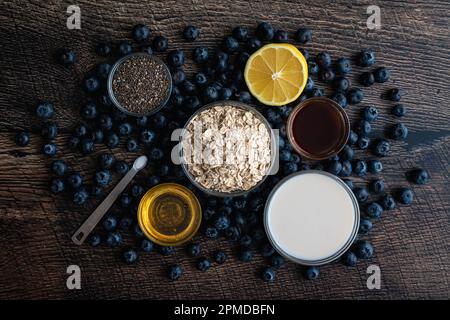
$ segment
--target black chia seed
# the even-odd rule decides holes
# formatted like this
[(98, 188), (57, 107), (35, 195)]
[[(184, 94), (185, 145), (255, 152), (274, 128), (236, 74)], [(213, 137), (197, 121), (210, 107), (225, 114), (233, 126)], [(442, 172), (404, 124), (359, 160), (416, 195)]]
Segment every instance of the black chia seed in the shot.
[(165, 65), (161, 62), (151, 57), (143, 56), (133, 56), (122, 63), (115, 72), (112, 82), (112, 90), (116, 99), (123, 108), (132, 113), (141, 115), (150, 113), (159, 107), (164, 103), (169, 93), (170, 77)]

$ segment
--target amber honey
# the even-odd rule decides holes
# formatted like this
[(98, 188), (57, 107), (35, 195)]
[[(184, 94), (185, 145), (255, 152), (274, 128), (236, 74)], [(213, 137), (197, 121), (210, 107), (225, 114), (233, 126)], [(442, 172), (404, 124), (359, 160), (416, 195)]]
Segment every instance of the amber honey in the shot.
[(140, 202), (138, 209), (138, 222), (144, 234), (152, 241), (160, 245), (170, 246), (174, 246), (182, 244), (188, 241), (193, 237), (200, 227), (202, 214), (200, 203), (192, 191), (181, 185), (173, 183), (164, 183), (154, 187), (145, 193)]

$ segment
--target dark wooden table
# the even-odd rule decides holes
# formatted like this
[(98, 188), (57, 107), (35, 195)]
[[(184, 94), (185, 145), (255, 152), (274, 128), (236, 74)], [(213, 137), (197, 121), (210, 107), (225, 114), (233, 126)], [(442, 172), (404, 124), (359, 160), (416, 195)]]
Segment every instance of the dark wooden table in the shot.
[[(206, 298), (345, 299), (450, 298), (450, 198), (449, 193), (450, 123), (449, 98), (450, 68), (449, 1), (377, 1), (381, 8), (381, 30), (368, 30), (366, 26), (368, 0), (356, 5), (346, 1), (280, 2), (260, 1), (191, 1), (184, 3), (173, 1), (129, 1), (125, 4), (108, 1), (76, 1), (81, 9), (81, 30), (67, 30), (66, 25), (66, 7), (73, 2), (4, 0), (0, 5), (1, 80), (0, 89), (0, 298), (62, 299), (67, 298), (123, 298), (142, 299)], [(374, 223), (374, 229), (369, 237), (375, 246), (375, 255), (369, 262), (360, 262), (356, 268), (347, 268), (337, 262), (321, 268), (321, 279), (312, 282), (304, 279), (298, 266), (290, 263), (281, 269), (276, 282), (268, 284), (260, 280), (256, 273), (263, 260), (258, 255), (252, 263), (242, 263), (234, 259), (205, 273), (195, 271), (194, 262), (180, 249), (167, 258), (155, 253), (140, 256), (139, 264), (127, 266), (119, 260), (120, 251), (104, 247), (93, 249), (87, 245), (79, 247), (70, 242), (70, 235), (88, 215), (96, 203), (81, 208), (74, 205), (66, 198), (49, 195), (49, 161), (40, 154), (39, 124), (31, 114), (38, 99), (55, 102), (57, 119), (61, 132), (57, 140), (61, 147), (60, 154), (85, 175), (92, 175), (96, 157), (83, 157), (69, 152), (65, 146), (71, 128), (79, 118), (78, 109), (85, 99), (79, 85), (82, 75), (97, 62), (93, 47), (100, 40), (127, 39), (133, 25), (139, 22), (148, 24), (155, 33), (169, 36), (171, 48), (180, 47), (188, 51), (198, 44), (214, 47), (237, 24), (252, 28), (261, 20), (268, 20), (276, 27), (292, 32), (300, 26), (309, 26), (314, 32), (314, 41), (306, 46), (313, 54), (326, 49), (335, 57), (352, 55), (361, 48), (370, 47), (376, 49), (378, 64), (390, 68), (392, 79), (384, 86), (376, 85), (367, 92), (363, 105), (375, 104), (381, 112), (381, 118), (373, 125), (378, 133), (397, 121), (389, 113), (392, 103), (379, 98), (390, 87), (402, 87), (407, 93), (402, 102), (408, 106), (408, 115), (402, 120), (410, 130), (408, 141), (395, 143), (391, 154), (383, 162), (385, 168), (382, 175), (390, 191), (408, 184), (404, 172), (415, 167), (426, 167), (433, 177), (427, 186), (414, 186), (415, 200), (412, 206), (401, 206)], [(69, 47), (78, 54), (78, 62), (73, 69), (67, 70), (55, 64), (51, 54), (59, 47)], [(82, 274), (82, 290), (66, 289), (66, 267), (71, 264), (79, 264)], [(366, 267), (372, 263), (381, 267), (382, 290), (368, 290), (366, 286)], [(182, 264), (186, 273), (180, 281), (169, 283), (164, 274), (164, 267), (175, 262)], [(180, 34), (186, 24), (195, 24), (201, 29), (201, 37), (197, 43), (183, 43)], [(21, 128), (32, 128), (31, 143), (27, 148), (18, 148), (13, 141), (14, 133)], [(233, 247), (225, 242), (203, 241), (206, 254), (222, 246), (232, 255)], [(114, 151), (117, 156), (131, 161), (133, 156), (120, 151)], [(353, 120), (360, 108), (354, 106), (348, 109)], [(350, 78), (355, 82), (359, 69)]]

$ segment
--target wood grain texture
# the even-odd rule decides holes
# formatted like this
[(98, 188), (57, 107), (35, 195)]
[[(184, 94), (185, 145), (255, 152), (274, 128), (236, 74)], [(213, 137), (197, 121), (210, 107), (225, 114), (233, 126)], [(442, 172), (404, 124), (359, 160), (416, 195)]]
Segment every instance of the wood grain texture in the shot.
[[(111, 1), (76, 1), (82, 12), (82, 30), (66, 29), (66, 8), (72, 2), (3, 0), (0, 5), (0, 73), (0, 298), (5, 299), (25, 298), (38, 299), (48, 298), (59, 299), (99, 298), (166, 299), (180, 298), (203, 299), (248, 299), (252, 298), (295, 299), (400, 299), (450, 298), (450, 205), (449, 186), (450, 131), (449, 90), (450, 76), (449, 1), (378, 1), (382, 14), (382, 29), (373, 31), (366, 29), (366, 8), (372, 1), (332, 1), (297, 2), (285, 1), (167, 1), (155, 2), (134, 0), (123, 3)], [(279, 271), (276, 283), (263, 283), (256, 274), (263, 261), (258, 255), (252, 263), (243, 264), (234, 259), (203, 274), (195, 270), (193, 259), (187, 257), (180, 247), (173, 256), (163, 257), (155, 253), (142, 255), (138, 264), (126, 267), (119, 259), (120, 250), (74, 246), (69, 237), (91, 211), (95, 202), (82, 209), (74, 206), (64, 198), (50, 195), (48, 191), (49, 161), (40, 155), (39, 123), (30, 115), (37, 100), (52, 100), (56, 107), (56, 116), (61, 132), (57, 141), (64, 146), (70, 129), (78, 119), (78, 109), (85, 99), (79, 85), (82, 75), (98, 61), (93, 48), (99, 40), (127, 39), (133, 25), (139, 22), (149, 24), (154, 33), (169, 36), (171, 48), (179, 47), (189, 51), (198, 44), (214, 47), (237, 24), (253, 27), (261, 20), (268, 20), (276, 27), (292, 32), (300, 26), (309, 26), (314, 32), (312, 43), (306, 46), (313, 54), (326, 49), (333, 57), (350, 56), (363, 47), (373, 47), (377, 53), (377, 65), (384, 65), (392, 71), (392, 78), (387, 84), (366, 90), (364, 105), (375, 104), (381, 112), (381, 118), (373, 125), (377, 135), (396, 120), (388, 114), (392, 104), (379, 97), (392, 87), (402, 87), (407, 93), (402, 102), (408, 106), (408, 115), (403, 121), (411, 132), (407, 143), (395, 143), (391, 155), (383, 161), (385, 168), (382, 175), (390, 191), (408, 184), (403, 172), (415, 167), (426, 167), (433, 178), (427, 186), (413, 186), (416, 199), (413, 204), (385, 214), (382, 220), (375, 222), (373, 231), (369, 237), (375, 246), (375, 256), (368, 262), (360, 262), (356, 268), (346, 268), (337, 262), (321, 268), (321, 278), (314, 282), (303, 280), (298, 266), (289, 263)], [(56, 48), (67, 47), (77, 52), (78, 62), (70, 71), (55, 64), (51, 56)], [(94, 167), (94, 157), (80, 157), (61, 147), (61, 155), (83, 173), (90, 175)], [(76, 264), (82, 268), (82, 290), (66, 290), (66, 266)], [(380, 265), (382, 273), (382, 290), (366, 289), (366, 267), (370, 264)], [(182, 264), (186, 275), (179, 281), (170, 284), (165, 278), (164, 267), (175, 262)], [(15, 146), (13, 139), (16, 129), (32, 127), (32, 142), (26, 149)], [(195, 24), (200, 28), (201, 36), (197, 43), (183, 43), (180, 34), (186, 24)], [(203, 240), (206, 254), (223, 247), (232, 255), (233, 247), (227, 243)], [(360, 107), (350, 107), (348, 111), (352, 120), (356, 117)], [(116, 151), (118, 157), (131, 160), (134, 156)], [(355, 68), (351, 79), (355, 84), (360, 68)]]

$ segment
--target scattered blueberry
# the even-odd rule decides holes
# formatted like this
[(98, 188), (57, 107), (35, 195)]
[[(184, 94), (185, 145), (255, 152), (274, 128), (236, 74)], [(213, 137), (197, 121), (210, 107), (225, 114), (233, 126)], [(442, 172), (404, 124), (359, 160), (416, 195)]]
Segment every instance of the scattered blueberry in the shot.
[(135, 41), (139, 42), (143, 42), (148, 40), (150, 37), (151, 32), (150, 31), (149, 27), (143, 24), (138, 24), (134, 26), (132, 31), (132, 35)]
[(164, 256), (168, 256), (174, 253), (174, 247), (170, 246), (160, 246), (158, 247), (160, 254), (162, 254)]
[(275, 254), (271, 256), (270, 261), (270, 265), (274, 268), (278, 269), (279, 268), (285, 263), (285, 259), (280, 255), (279, 254)]
[(368, 204), (366, 208), (366, 213), (369, 218), (376, 219), (380, 218), (383, 212), (383, 209), (381, 205), (376, 202), (372, 202)]
[(355, 245), (355, 253), (358, 258), (366, 260), (373, 256), (373, 248), (372, 244), (368, 241), (364, 241), (360, 240)]
[(115, 163), (115, 170), (118, 174), (123, 175), (124, 175), (129, 171), (129, 167), (127, 163), (124, 161), (120, 160)]
[(111, 69), (111, 65), (105, 62), (98, 64), (96, 68), (96, 74), (99, 78), (104, 80), (108, 78)]
[(305, 271), (305, 277), (309, 280), (315, 280), (319, 278), (320, 272), (318, 268), (316, 267), (308, 267)]
[(117, 219), (116, 217), (112, 215), (107, 215), (109, 216), (105, 217), (102, 223), (103, 229), (106, 231), (112, 231), (116, 229), (117, 225)]
[(315, 88), (311, 91), (310, 96), (313, 97), (320, 97), (324, 95), (323, 90), (319, 88)]
[(67, 49), (60, 49), (57, 54), (57, 59), (60, 64), (67, 67), (72, 65), (74, 64), (76, 60), (76, 56), (74, 52)]
[(388, 95), (389, 100), (397, 102), (400, 101), (402, 96), (403, 96), (403, 92), (402, 90), (397, 88), (392, 88), (394, 89), (389, 90)]
[(52, 103), (46, 102), (41, 102), (43, 103), (39, 103), (36, 108), (36, 116), (42, 120), (47, 120), (53, 117), (54, 113), (54, 107)]
[(318, 74), (319, 70), (319, 65), (315, 59), (309, 59), (308, 62), (308, 71), (309, 75), (314, 75)]
[(340, 159), (345, 160), (352, 160), (354, 157), (354, 150), (349, 145), (345, 145), (344, 147), (339, 154)]
[(326, 169), (329, 172), (335, 175), (339, 175), (342, 169), (342, 164), (340, 161), (336, 160), (332, 161), (330, 161)]
[(68, 169), (68, 167), (65, 161), (63, 160), (54, 160), (51, 165), (51, 169), (53, 173), (59, 176), (64, 176), (66, 173)]
[(345, 92), (349, 89), (350, 85), (350, 83), (348, 79), (344, 77), (336, 77), (333, 83), (333, 87), (335, 88), (336, 92), (341, 92), (341, 93)]
[(183, 38), (187, 41), (194, 41), (198, 38), (199, 34), (199, 31), (197, 27), (190, 25), (189, 25), (185, 27), (183, 31)]
[(367, 163), (363, 160), (356, 160), (353, 164), (353, 169), (354, 173), (358, 175), (359, 176), (364, 176), (367, 172)]
[(366, 87), (368, 87), (374, 84), (375, 82), (375, 78), (372, 72), (363, 72), (359, 77), (358, 79), (360, 84)]
[(377, 119), (378, 117), (378, 110), (373, 106), (368, 106), (366, 107), (365, 107), (363, 115), (365, 120), (371, 122)]
[(132, 53), (133, 50), (132, 47), (131, 43), (127, 41), (121, 41), (118, 43), (117, 50), (117, 54), (120, 56), (125, 56)]
[(156, 136), (154, 132), (150, 130), (146, 129), (144, 130), (142, 130), (140, 134), (140, 140), (143, 144), (148, 145), (155, 141)]
[(375, 54), (373, 50), (371, 49), (364, 49), (359, 52), (359, 53), (356, 60), (358, 65), (364, 67), (368, 67), (374, 64), (375, 64), (376, 59), (375, 58)]
[(341, 259), (342, 263), (346, 266), (352, 267), (356, 266), (357, 262), (357, 256), (351, 251), (347, 251), (342, 257)]
[(266, 22), (262, 22), (257, 26), (256, 31), (256, 36), (262, 41), (270, 41), (273, 39), (274, 35), (274, 31), (273, 27), (268, 23)]
[(374, 146), (374, 151), (375, 155), (382, 157), (387, 156), (390, 150), (390, 145), (388, 141), (384, 139), (379, 139)]
[(384, 67), (380, 67), (376, 69), (373, 71), (375, 82), (379, 83), (383, 83), (389, 80), (390, 76), (390, 71)]
[(120, 139), (118, 135), (116, 133), (112, 132), (110, 132), (106, 138), (106, 146), (111, 149), (112, 149), (116, 148), (119, 144), (120, 143)]
[(198, 259), (196, 265), (197, 269), (204, 272), (208, 270), (212, 265), (211, 261), (207, 258), (206, 257), (202, 257)]
[(111, 129), (113, 125), (113, 121), (111, 117), (107, 114), (101, 114), (98, 119), (98, 124), (101, 129), (106, 130), (111, 130)]
[(411, 204), (414, 198), (414, 196), (412, 191), (410, 188), (404, 187), (405, 188), (401, 188), (398, 192), (398, 201), (403, 204), (407, 205)]
[(205, 236), (210, 239), (215, 239), (219, 236), (219, 232), (218, 231), (215, 227), (209, 226), (205, 229)]
[(64, 191), (65, 190), (65, 186), (64, 181), (60, 178), (54, 178), (51, 180), (51, 184), (50, 188), (52, 192), (56, 194)]
[(393, 125), (391, 129), (391, 136), (393, 139), (400, 140), (404, 140), (406, 139), (408, 135), (408, 131), (407, 127), (403, 124), (402, 123), (398, 123), (394, 125)]
[(349, 59), (345, 58), (339, 58), (335, 63), (334, 68), (335, 66), (336, 73), (341, 74), (346, 74), (352, 71), (351, 61)]
[(392, 114), (398, 117), (403, 117), (406, 113), (406, 107), (404, 105), (400, 104), (396, 104), (392, 109)]
[(343, 179), (343, 181), (352, 191), (354, 187), (353, 181), (349, 179)]
[(429, 181), (430, 177), (430, 175), (427, 170), (421, 169), (417, 169), (410, 171), (407, 175), (408, 177), (413, 183), (421, 185), (425, 184)]
[(95, 144), (93, 140), (89, 138), (83, 138), (80, 142), (81, 152), (85, 155), (93, 153), (95, 150)]
[(140, 248), (145, 252), (149, 252), (153, 251), (154, 247), (154, 243), (147, 239), (143, 239), (141, 242)]
[(275, 250), (268, 242), (261, 247), (261, 253), (262, 257), (267, 258), (271, 257), (275, 252)]
[(139, 145), (137, 141), (133, 138), (129, 138), (129, 140), (128, 138), (125, 144), (126, 148), (126, 150), (129, 152), (137, 152), (139, 149)]
[(296, 41), (297, 41), (302, 44), (304, 44), (312, 40), (312, 33), (310, 29), (306, 28), (299, 28), (295, 33), (294, 37)]
[(219, 250), (214, 253), (214, 261), (219, 264), (223, 264), (228, 258), (228, 256), (225, 251)]
[(350, 176), (352, 172), (353, 167), (350, 161), (349, 160), (345, 160), (343, 161), (342, 162), (342, 168), (340, 172), (340, 176), (345, 177)]
[(89, 75), (83, 79), (83, 88), (84, 88), (86, 92), (91, 93), (97, 92), (100, 88), (100, 81), (97, 76), (93, 75)]
[(67, 179), (68, 184), (74, 189), (77, 189), (81, 187), (83, 183), (83, 177), (78, 173), (72, 173)]
[(49, 142), (51, 143), (47, 143), (42, 146), (42, 153), (47, 156), (51, 157), (55, 156), (57, 152), (57, 148), (56, 144)]
[(96, 184), (102, 187), (105, 187), (111, 183), (112, 179), (111, 175), (109, 171), (110, 170), (104, 169), (106, 170), (98, 171), (96, 172), (94, 176), (94, 180)]
[(238, 40), (231, 36), (228, 36), (224, 38), (223, 43), (223, 49), (228, 53), (232, 53), (236, 52), (239, 48), (239, 45)]
[(190, 243), (187, 248), (187, 252), (190, 256), (195, 257), (199, 256), (201, 252), (201, 248), (199, 243)]
[(29, 133), (26, 131), (20, 131), (22, 132), (18, 132), (15, 136), (15, 141), (18, 146), (23, 147), (29, 144), (30, 139), (29, 137)]
[(84, 204), (87, 200), (89, 196), (86, 190), (77, 190), (73, 195), (73, 202), (78, 205), (80, 205)]
[(287, 43), (289, 39), (288, 34), (286, 31), (282, 30), (277, 30), (274, 35), (274, 39), (273, 37), (274, 42), (279, 43)]
[(273, 268), (269, 267), (265, 267), (262, 271), (262, 276), (263, 280), (267, 282), (271, 282), (275, 280), (276, 276), (276, 272)]
[(368, 136), (371, 131), (371, 125), (369, 121), (363, 120), (361, 120), (356, 123), (355, 130), (358, 134), (360, 137), (364, 137)]
[(122, 256), (123, 256), (124, 261), (128, 264), (132, 264), (136, 262), (138, 258), (138, 252), (133, 249), (128, 249), (124, 251)]
[(373, 180), (370, 184), (370, 188), (373, 192), (378, 194), (383, 193), (385, 189), (385, 185), (383, 181), (384, 180), (376, 179), (378, 180)]
[(347, 101), (351, 104), (357, 104), (361, 102), (364, 96), (363, 92), (361, 89), (357, 88), (352, 88), (348, 90), (347, 95)]
[(193, 58), (196, 63), (201, 64), (202, 64), (208, 61), (209, 56), (209, 52), (207, 48), (203, 47), (196, 47), (193, 52)]
[(357, 145), (359, 149), (364, 150), (368, 148), (370, 143), (370, 139), (367, 137), (366, 137), (363, 136), (358, 138)]
[(114, 163), (115, 162), (115, 158), (113, 154), (109, 153), (103, 153), (105, 154), (101, 154), (98, 160), (99, 162), (100, 167), (103, 169), (107, 169), (111, 167)]
[(390, 195), (384, 195), (380, 200), (380, 204), (381, 204), (384, 210), (392, 210), (396, 208), (396, 203), (394, 198)]
[(179, 49), (177, 49), (169, 52), (167, 58), (168, 62), (172, 67), (177, 68), (183, 66), (185, 62), (185, 56), (183, 51)]
[(362, 187), (355, 187), (353, 190), (353, 192), (359, 203), (360, 202), (362, 203), (368, 200), (369, 194), (366, 188)]
[(352, 130), (351, 129), (349, 136), (349, 138), (347, 142), (350, 145), (354, 145), (356, 144), (358, 140), (358, 136), (357, 133), (356, 133)]
[(253, 253), (251, 249), (247, 248), (242, 248), (239, 254), (239, 260), (245, 262), (247, 262), (251, 261), (253, 257)]
[(333, 70), (331, 69), (321, 69), (319, 72), (319, 80), (324, 83), (332, 83), (335, 78), (335, 74)]
[(180, 265), (176, 264), (169, 267), (168, 272), (168, 278), (173, 281), (175, 281), (179, 279), (182, 275), (183, 273), (182, 269)]
[(361, 234), (367, 234), (372, 230), (373, 226), (372, 222), (370, 220), (362, 218), (360, 221), (359, 229), (358, 233)]
[(326, 52), (320, 52), (316, 57), (317, 61), (320, 66), (321, 67), (326, 69), (330, 67), (331, 67), (332, 60), (330, 55)]
[(136, 223), (134, 226), (133, 231), (135, 236), (137, 236), (139, 238), (143, 238), (144, 236), (144, 235), (139, 225), (139, 224)]
[(89, 238), (88, 240), (89, 244), (93, 247), (96, 247), (100, 245), (101, 243), (101, 237), (100, 235), (96, 233), (92, 233)]
[(168, 46), (168, 40), (166, 37), (162, 36), (156, 36), (153, 40), (152, 44), (154, 51), (159, 52), (164, 52), (167, 50)]

